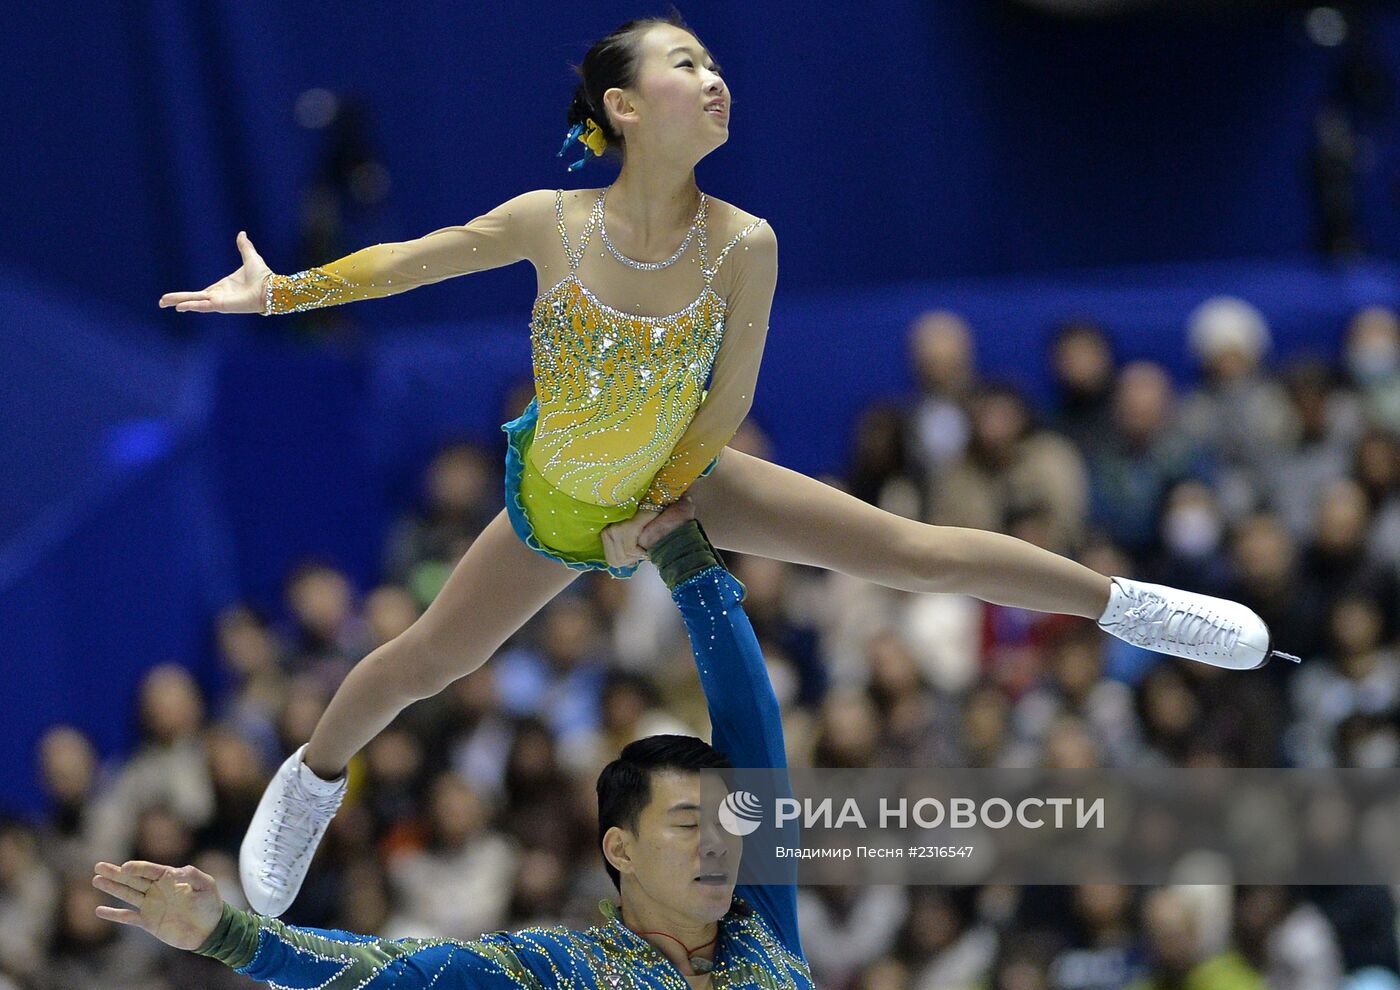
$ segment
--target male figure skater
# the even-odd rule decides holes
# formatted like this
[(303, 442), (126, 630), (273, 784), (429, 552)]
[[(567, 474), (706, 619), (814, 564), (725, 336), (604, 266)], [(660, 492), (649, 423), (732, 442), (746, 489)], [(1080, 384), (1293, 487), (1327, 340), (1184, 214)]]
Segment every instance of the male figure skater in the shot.
[(663, 534), (649, 551), (685, 620), (712, 723), (713, 745), (688, 736), (653, 736), (632, 743), (600, 774), (598, 785), (600, 847), (605, 867), (620, 891), (620, 905), (603, 902), (605, 922), (584, 931), (555, 927), (489, 934), (475, 941), (383, 939), (337, 931), (298, 928), (224, 904), (212, 878), (191, 866), (177, 868), (153, 863), (97, 864), (94, 886), (131, 906), (98, 908), (101, 918), (142, 928), (168, 944), (214, 957), (258, 981), (327, 990), (603, 987), (812, 988), (798, 933), (794, 885), (736, 886), (742, 841), (719, 826), (715, 777), (700, 772), (731, 767), (786, 768), (786, 757), (778, 706), (753, 629), (742, 608), (743, 587), (723, 566), (683, 499), (655, 521)]

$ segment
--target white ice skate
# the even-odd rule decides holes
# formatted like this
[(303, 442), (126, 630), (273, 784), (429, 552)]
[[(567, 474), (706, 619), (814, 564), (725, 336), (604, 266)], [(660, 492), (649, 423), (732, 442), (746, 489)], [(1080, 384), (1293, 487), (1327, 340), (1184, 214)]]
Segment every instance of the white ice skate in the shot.
[(1122, 578), (1113, 577), (1108, 607), (1099, 621), (1100, 628), (1136, 646), (1228, 669), (1245, 670), (1259, 668), (1275, 655), (1298, 663), (1300, 658), (1273, 650), (1269, 630), (1261, 618), (1247, 607), (1225, 599)]
[(246, 899), (255, 912), (272, 917), (282, 914), (294, 900), (299, 891), (317, 847), (346, 792), (346, 777), (331, 782), (320, 779), (303, 762), (304, 744), (282, 764), (263, 795), (240, 850), (240, 876)]

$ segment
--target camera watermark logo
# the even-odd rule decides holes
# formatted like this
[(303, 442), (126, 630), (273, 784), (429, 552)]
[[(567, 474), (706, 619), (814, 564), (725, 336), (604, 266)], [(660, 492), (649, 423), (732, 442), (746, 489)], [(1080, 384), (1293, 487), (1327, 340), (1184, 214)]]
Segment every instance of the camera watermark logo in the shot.
[(761, 825), (762, 815), (762, 805), (758, 797), (750, 791), (739, 790), (729, 793), (722, 802), (718, 811), (718, 816), (721, 826), (732, 835), (743, 837), (752, 833)]

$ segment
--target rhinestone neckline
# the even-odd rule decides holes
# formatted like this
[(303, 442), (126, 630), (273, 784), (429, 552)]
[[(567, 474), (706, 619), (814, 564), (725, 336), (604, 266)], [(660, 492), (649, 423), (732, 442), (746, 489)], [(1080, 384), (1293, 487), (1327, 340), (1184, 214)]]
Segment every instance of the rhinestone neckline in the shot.
[(608, 189), (605, 189), (596, 202), (597, 224), (601, 239), (611, 255), (620, 262), (635, 269), (645, 271), (655, 271), (667, 268), (676, 263), (684, 255), (698, 229), (703, 242), (703, 225), (706, 219), (708, 198), (705, 193), (700, 193), (700, 204), (683, 240), (674, 254), (666, 260), (657, 262), (645, 262), (634, 259), (622, 253), (613, 243), (608, 234), (605, 221), (605, 199)]

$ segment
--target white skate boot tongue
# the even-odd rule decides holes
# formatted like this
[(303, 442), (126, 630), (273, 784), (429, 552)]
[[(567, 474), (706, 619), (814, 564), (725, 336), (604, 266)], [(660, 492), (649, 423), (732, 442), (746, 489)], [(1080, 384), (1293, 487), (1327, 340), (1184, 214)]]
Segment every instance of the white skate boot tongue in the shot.
[(1109, 600), (1103, 613), (1098, 620), (1099, 626), (1110, 626), (1115, 625), (1122, 621), (1126, 612), (1138, 604), (1138, 599), (1130, 593), (1124, 582), (1117, 578), (1110, 580), (1110, 591)]
[(333, 780), (326, 780), (320, 777), (303, 762), (299, 761), (297, 767), (297, 780), (308, 792), (316, 797), (328, 797), (336, 794), (345, 787), (346, 778), (344, 774)]

